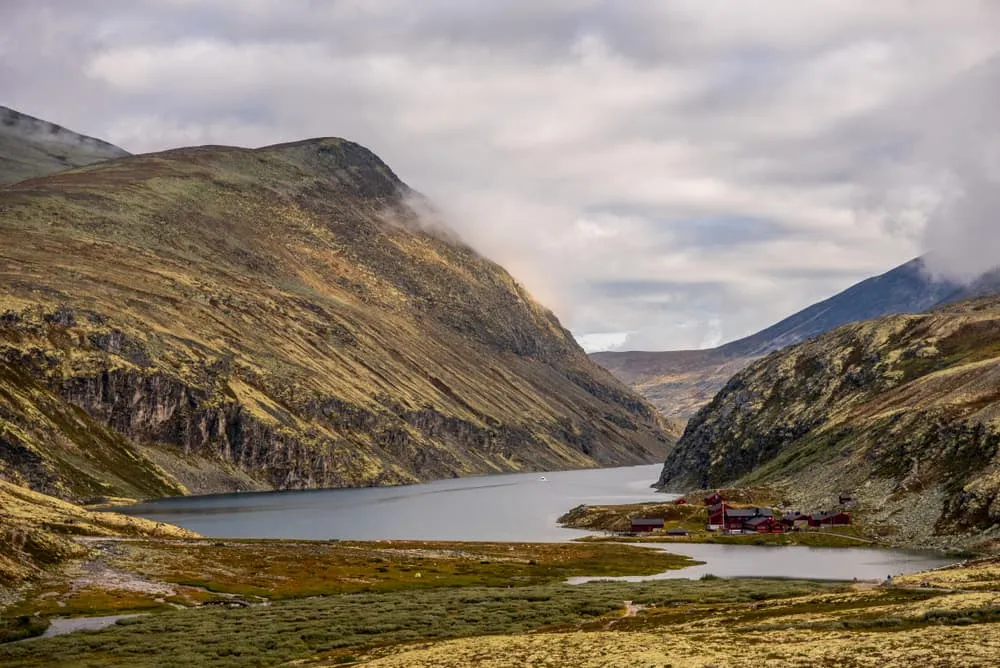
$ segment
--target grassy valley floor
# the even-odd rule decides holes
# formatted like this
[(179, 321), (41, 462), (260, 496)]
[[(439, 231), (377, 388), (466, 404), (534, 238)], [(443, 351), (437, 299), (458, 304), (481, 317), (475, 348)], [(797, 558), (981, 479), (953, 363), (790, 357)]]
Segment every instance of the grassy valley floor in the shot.
[(41, 630), (49, 617), (143, 613), (101, 630), (0, 645), (0, 666), (261, 666), (294, 663), (298, 665), (446, 666), (710, 666), (811, 665), (868, 666), (924, 664), (928, 666), (987, 665), (1000, 647), (1000, 560), (981, 560), (950, 569), (899, 578), (893, 586), (778, 580), (673, 580), (636, 583), (598, 582), (571, 587), (563, 581), (573, 575), (647, 574), (691, 564), (688, 559), (636, 546), (608, 543), (529, 544), (392, 541), (363, 542), (271, 541), (94, 537), (79, 540), (87, 556), (47, 570), (43, 576), (19, 588), (19, 601), (6, 601), (0, 615), (4, 629)]

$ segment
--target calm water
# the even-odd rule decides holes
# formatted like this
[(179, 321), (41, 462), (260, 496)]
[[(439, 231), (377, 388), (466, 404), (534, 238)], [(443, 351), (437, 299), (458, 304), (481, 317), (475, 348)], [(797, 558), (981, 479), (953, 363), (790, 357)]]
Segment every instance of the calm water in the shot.
[(509, 474), (445, 480), (401, 487), (231, 494), (167, 499), (116, 510), (178, 525), (210, 537), (327, 539), (401, 539), (550, 542), (569, 540), (584, 535), (580, 531), (557, 527), (557, 518), (578, 504), (620, 504), (671, 499), (649, 488), (659, 475), (660, 465), (623, 468), (522, 474)]
[[(117, 510), (127, 513), (174, 524), (214, 537), (377, 540), (398, 539), (553, 542), (577, 539), (585, 532), (557, 527), (556, 519), (578, 504), (619, 504), (668, 500), (669, 496), (654, 493), (649, 486), (658, 476), (660, 465), (608, 469), (522, 474), (510, 474), (446, 480), (403, 487), (233, 494), (166, 499)], [(937, 567), (950, 562), (935, 555), (859, 548), (837, 549), (709, 545), (705, 544), (654, 544), (659, 548), (693, 557), (709, 563), (652, 577), (700, 577), (704, 572), (726, 577), (750, 576), (845, 579), (868, 579)]]
[(722, 577), (767, 577), (811, 579), (850, 580), (856, 578), (860, 580), (883, 579), (887, 576), (926, 570), (954, 563), (956, 559), (947, 559), (933, 553), (861, 548), (815, 548), (800, 546), (752, 546), (705, 544), (669, 544), (657, 543), (648, 546), (662, 548), (672, 553), (686, 555), (705, 563), (700, 565), (649, 576), (610, 578), (570, 578), (569, 583), (576, 584), (599, 579), (621, 580), (633, 582), (660, 579), (697, 578), (705, 574), (711, 574)]

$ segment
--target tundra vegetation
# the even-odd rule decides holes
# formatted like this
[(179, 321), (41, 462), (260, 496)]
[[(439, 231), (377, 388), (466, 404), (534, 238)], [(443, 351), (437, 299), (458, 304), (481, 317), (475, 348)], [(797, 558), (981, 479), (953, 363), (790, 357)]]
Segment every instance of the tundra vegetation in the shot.
[(0, 663), (6, 666), (256, 666), (298, 661), (305, 665), (442, 666), (547, 664), (552, 665), (805, 665), (908, 665), (926, 659), (933, 665), (984, 665), (1000, 647), (1000, 560), (986, 559), (943, 570), (898, 578), (892, 587), (861, 583), (705, 578), (697, 581), (597, 582), (575, 586), (562, 583), (569, 575), (647, 573), (687, 564), (686, 559), (634, 546), (599, 543), (541, 544), (438, 543), (405, 541), (349, 542), (104, 538), (86, 542), (87, 557), (70, 560), (17, 589), (17, 601), (8, 596), (2, 615), (5, 639), (18, 639), (44, 629), (45, 619), (58, 616), (144, 612), (101, 630), (0, 645)]

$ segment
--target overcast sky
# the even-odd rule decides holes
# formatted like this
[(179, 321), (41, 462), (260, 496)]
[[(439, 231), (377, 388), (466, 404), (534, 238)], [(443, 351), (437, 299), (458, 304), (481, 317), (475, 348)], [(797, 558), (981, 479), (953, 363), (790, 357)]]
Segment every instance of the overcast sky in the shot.
[(505, 266), (571, 328), (586, 348), (667, 349), (710, 346), (753, 332), (864, 277), (884, 271), (934, 247), (936, 271), (967, 276), (996, 264), (1000, 249), (993, 213), (1000, 202), (1000, 64), (1000, 2), (957, 0), (716, 1), (480, 0), (91, 0), (0, 0), (0, 103), (140, 152), (205, 142), (255, 146), (314, 136), (342, 136), (374, 149), (409, 184), (431, 197), (467, 242)]

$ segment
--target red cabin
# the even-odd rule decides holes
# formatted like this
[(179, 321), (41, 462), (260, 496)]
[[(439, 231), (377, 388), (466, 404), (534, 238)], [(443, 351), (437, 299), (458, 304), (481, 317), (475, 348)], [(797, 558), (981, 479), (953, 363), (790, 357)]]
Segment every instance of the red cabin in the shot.
[(749, 531), (760, 533), (784, 533), (785, 527), (780, 521), (776, 520), (772, 517), (764, 516), (766, 517), (756, 517), (743, 523), (743, 529)]
[(836, 526), (851, 525), (851, 520), (849, 514), (844, 512), (837, 512), (833, 513), (817, 513), (810, 516), (809, 521), (810, 526), (814, 527), (829, 526)]
[(723, 498), (720, 494), (716, 492), (709, 495), (705, 497), (704, 502), (706, 506), (713, 506), (723, 502)]
[(663, 519), (654, 518), (650, 519), (642, 518), (635, 518), (630, 520), (630, 528), (632, 533), (652, 532), (653, 531), (662, 529), (665, 523)]

